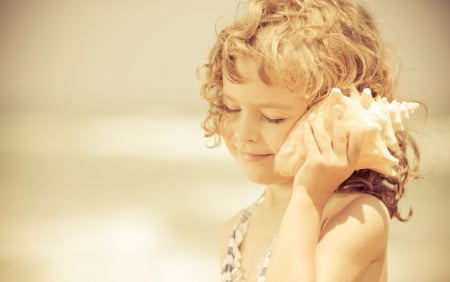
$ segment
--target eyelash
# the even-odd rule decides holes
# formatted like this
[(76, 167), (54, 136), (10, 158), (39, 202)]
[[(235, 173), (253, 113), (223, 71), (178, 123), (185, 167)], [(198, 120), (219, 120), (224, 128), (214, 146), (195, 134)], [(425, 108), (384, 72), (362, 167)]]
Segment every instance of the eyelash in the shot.
[(272, 119), (267, 117), (263, 115), (262, 114), (261, 119), (269, 123), (278, 124), (282, 123), (282, 121), (283, 123), (285, 119), (280, 118), (276, 119)]
[[(266, 122), (274, 124), (278, 124), (282, 123), (285, 119), (281, 118), (276, 119), (272, 119), (264, 115), (261, 115), (261, 119)], [(223, 104), (222, 109), (225, 113), (231, 114), (229, 113), (237, 113), (241, 110), (239, 109), (231, 109), (225, 105), (224, 106)]]

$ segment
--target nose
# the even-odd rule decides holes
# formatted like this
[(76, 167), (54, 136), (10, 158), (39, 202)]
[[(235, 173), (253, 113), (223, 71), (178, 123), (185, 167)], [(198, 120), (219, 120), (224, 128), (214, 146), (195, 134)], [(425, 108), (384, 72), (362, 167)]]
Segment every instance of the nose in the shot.
[(233, 137), (236, 141), (245, 143), (250, 142), (254, 142), (258, 141), (260, 135), (258, 125), (258, 120), (254, 117), (245, 113), (241, 113), (238, 118), (233, 121), (233, 125), (231, 129)]

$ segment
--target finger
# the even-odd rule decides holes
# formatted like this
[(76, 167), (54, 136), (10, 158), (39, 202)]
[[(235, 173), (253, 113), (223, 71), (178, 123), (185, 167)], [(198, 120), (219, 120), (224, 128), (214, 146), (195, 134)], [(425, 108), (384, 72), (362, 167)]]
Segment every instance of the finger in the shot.
[(321, 153), (328, 156), (333, 153), (332, 147), (331, 144), (331, 138), (329, 134), (326, 130), (324, 125), (324, 121), (323, 117), (319, 116), (312, 121), (311, 122), (312, 130), (314, 138)]
[(309, 122), (308, 121), (304, 123), (303, 129), (303, 133), (304, 143), (307, 155), (310, 156), (315, 156), (320, 155), (320, 152), (315, 140), (311, 126)]
[(333, 124), (333, 138), (332, 143), (333, 149), (337, 157), (343, 159), (348, 160), (347, 151), (347, 147), (348, 143), (347, 140), (348, 130), (348, 126), (344, 121), (340, 120), (336, 120)]
[(356, 167), (358, 162), (361, 150), (361, 147), (363, 139), (363, 129), (359, 129), (355, 128), (357, 129), (353, 129), (349, 132), (348, 151), (347, 156), (349, 164), (353, 166), (354, 167)]

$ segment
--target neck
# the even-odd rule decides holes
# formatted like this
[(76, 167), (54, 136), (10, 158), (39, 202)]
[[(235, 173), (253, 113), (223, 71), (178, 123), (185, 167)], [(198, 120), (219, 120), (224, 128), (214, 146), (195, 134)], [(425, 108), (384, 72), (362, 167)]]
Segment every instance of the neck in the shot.
[(273, 207), (284, 206), (288, 203), (292, 193), (292, 181), (290, 181), (285, 183), (273, 184), (267, 185), (265, 189), (264, 200), (264, 204), (269, 207)]

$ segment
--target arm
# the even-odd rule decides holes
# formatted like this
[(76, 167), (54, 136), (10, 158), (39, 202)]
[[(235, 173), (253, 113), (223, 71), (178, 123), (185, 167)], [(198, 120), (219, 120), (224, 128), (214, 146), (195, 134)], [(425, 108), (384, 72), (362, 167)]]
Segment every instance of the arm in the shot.
[[(297, 281), (302, 282), (325, 281), (340, 281), (336, 279), (346, 279), (343, 281), (354, 281), (381, 252), (386, 244), (382, 242), (386, 237), (386, 214), (377, 199), (367, 196), (353, 202), (347, 207), (332, 216), (323, 230), (321, 229), (324, 207), (338, 185), (349, 176), (353, 171), (352, 163), (359, 153), (359, 136), (353, 132), (348, 133), (345, 125), (340, 122), (335, 122), (332, 140), (325, 131), (323, 127), (323, 120), (318, 118), (314, 120), (304, 128), (303, 133), (307, 154), (305, 162), (295, 177), (292, 196), (281, 223), (276, 242), (269, 267), (267, 271), (266, 281)], [(374, 245), (378, 246), (368, 251), (365, 247)], [(362, 217), (364, 220), (356, 220)]]
[[(323, 234), (317, 246), (316, 255), (318, 281), (368, 281), (369, 277), (373, 281), (380, 281), (386, 253), (389, 230), (389, 213), (383, 203), (375, 197), (367, 195), (355, 195), (351, 202), (337, 214), (333, 216), (323, 228), (321, 232)], [(360, 276), (365, 274), (364, 278)]]
[[(307, 217), (301, 201), (291, 201), (281, 224), (268, 272), (266, 281), (330, 281), (334, 282), (341, 281), (366, 281), (361, 278), (369, 265), (379, 259), (384, 259), (388, 239), (389, 215), (382, 202), (374, 197), (367, 195), (353, 195), (350, 203), (327, 220), (326, 224), (320, 229), (322, 223), (314, 225), (310, 222), (309, 224), (304, 221)], [(313, 228), (317, 231), (311, 236)], [(292, 224), (291, 220), (298, 223)], [(378, 281), (379, 277), (373, 279)]]

